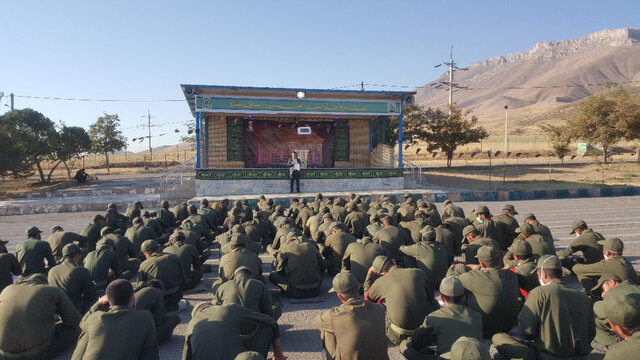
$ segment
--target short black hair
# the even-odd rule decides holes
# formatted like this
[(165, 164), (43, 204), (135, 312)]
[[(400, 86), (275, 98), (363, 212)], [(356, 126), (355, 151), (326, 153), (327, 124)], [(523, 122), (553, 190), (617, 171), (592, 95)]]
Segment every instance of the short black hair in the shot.
[(107, 286), (106, 291), (107, 298), (111, 305), (117, 305), (124, 306), (128, 305), (132, 295), (133, 295), (133, 287), (131, 283), (127, 280), (121, 279), (117, 279), (112, 282)]
[(464, 299), (464, 295), (453, 297), (448, 296), (443, 294), (440, 294), (447, 303), (459, 304), (463, 304)]
[(543, 269), (542, 271), (546, 272), (549, 277), (556, 279), (561, 279), (563, 274), (563, 270), (561, 269)]

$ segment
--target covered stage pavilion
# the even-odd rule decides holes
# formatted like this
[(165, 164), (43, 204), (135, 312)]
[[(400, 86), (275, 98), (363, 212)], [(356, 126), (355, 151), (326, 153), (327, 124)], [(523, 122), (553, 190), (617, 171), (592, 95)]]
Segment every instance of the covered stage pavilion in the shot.
[(412, 92), (335, 90), (196, 85), (181, 84), (182, 89), (191, 111), (196, 120), (196, 196), (268, 194), (289, 192), (289, 171), (287, 163), (292, 151), (297, 151), (303, 163), (301, 174), (301, 191), (306, 192), (374, 190), (401, 190), (404, 186), (402, 163), (402, 148), (400, 146), (396, 164), (392, 146), (384, 145), (386, 125), (390, 116), (399, 116), (398, 143), (402, 144), (402, 106), (411, 98)]

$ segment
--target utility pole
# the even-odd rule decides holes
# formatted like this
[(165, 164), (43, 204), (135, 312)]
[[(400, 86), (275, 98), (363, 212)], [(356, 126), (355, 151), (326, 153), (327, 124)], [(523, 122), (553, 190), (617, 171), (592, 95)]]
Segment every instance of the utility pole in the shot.
[(364, 82), (362, 81), (360, 85), (361, 85), (361, 91), (362, 91), (366, 90), (364, 88)]
[(449, 103), (448, 101), (449, 109), (449, 115), (451, 115), (451, 107), (453, 103), (453, 65), (454, 65), (452, 53), (453, 51), (453, 45), (451, 45), (450, 51), (449, 72)]
[(429, 86), (435, 86), (436, 89), (443, 89), (445, 86), (448, 87), (449, 95), (449, 102), (448, 100), (449, 110), (448, 112), (451, 116), (451, 107), (453, 104), (453, 92), (461, 89), (464, 90), (468, 90), (469, 88), (465, 86), (460, 86), (453, 82), (453, 72), (457, 70), (461, 70), (465, 71), (470, 69), (466, 68), (459, 68), (456, 64), (453, 59), (453, 45), (451, 45), (450, 52), (450, 57), (449, 61), (433, 66), (437, 68), (442, 65), (445, 65), (449, 67), (449, 81), (441, 81), (433, 83)]
[(504, 140), (504, 149), (505, 157), (508, 151), (508, 105), (506, 105), (504, 106), (505, 110), (505, 128), (504, 133), (505, 131)]
[(12, 93), (10, 93), (10, 105), (11, 111), (14, 111), (14, 94)]
[(150, 160), (152, 160), (153, 155), (152, 153), (151, 134), (151, 127), (155, 126), (151, 124), (151, 120), (152, 116), (150, 115), (150, 111), (148, 108), (148, 112), (147, 116), (140, 116), (143, 118), (147, 117), (147, 124), (145, 125), (140, 125), (143, 127), (147, 127), (148, 129), (148, 143), (150, 156)]

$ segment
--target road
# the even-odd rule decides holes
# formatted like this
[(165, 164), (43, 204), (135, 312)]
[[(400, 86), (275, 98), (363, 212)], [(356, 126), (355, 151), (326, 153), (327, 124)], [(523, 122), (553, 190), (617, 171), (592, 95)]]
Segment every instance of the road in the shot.
[[(640, 267), (640, 216), (640, 196), (633, 197), (518, 201), (511, 202), (520, 214), (533, 212), (541, 222), (550, 228), (556, 240), (556, 248), (566, 247), (575, 236), (569, 235), (571, 222), (578, 218), (585, 220), (588, 225), (606, 237), (620, 237), (625, 244), (625, 255), (636, 267)], [(286, 356), (290, 359), (321, 359), (321, 345), (319, 333), (315, 328), (314, 319), (321, 312), (339, 304), (335, 295), (326, 292), (330, 287), (330, 279), (326, 278), (323, 285), (324, 291), (319, 302), (303, 303), (295, 303), (281, 297), (276, 290), (272, 289), (274, 301), (281, 304), (284, 312), (279, 321), (282, 331), (282, 346)], [(43, 238), (47, 237), (52, 225), (62, 225), (66, 231), (80, 232), (93, 216), (91, 212), (6, 216), (0, 217), (1, 238), (10, 241), (8, 245), (10, 251), (14, 250), (16, 244), (24, 239), (24, 230), (30, 226), (37, 226), (44, 231)], [(160, 345), (161, 359), (175, 359), (180, 357), (184, 340), (183, 335), (190, 317), (190, 311), (184, 311), (180, 313), (182, 320), (171, 339)], [(192, 305), (199, 301), (211, 300), (210, 287), (218, 268), (214, 266), (214, 272), (207, 274), (198, 292), (186, 295), (185, 299)], [(485, 203), (493, 214), (499, 214), (504, 203), (500, 202)], [(462, 202), (456, 203), (467, 212), (479, 205), (479, 202)], [(269, 273), (272, 256), (262, 255), (265, 273)], [(390, 359), (403, 359), (395, 347), (389, 347)], [(218, 258), (216, 253), (208, 262), (217, 266)], [(69, 359), (72, 352), (69, 352), (58, 359)], [(522, 214), (515, 217), (521, 222)], [(443, 204), (437, 204), (441, 210)]]

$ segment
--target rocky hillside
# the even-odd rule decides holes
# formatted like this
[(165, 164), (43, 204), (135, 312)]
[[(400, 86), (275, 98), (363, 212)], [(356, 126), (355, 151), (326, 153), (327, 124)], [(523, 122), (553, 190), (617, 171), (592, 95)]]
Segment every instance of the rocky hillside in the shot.
[[(454, 92), (454, 101), (462, 107), (471, 109), (492, 132), (500, 133), (504, 119), (504, 105), (508, 104), (510, 121), (522, 131), (540, 121), (560, 121), (571, 107), (571, 103), (581, 99), (592, 93), (597, 93), (617, 84), (627, 87), (640, 86), (640, 29), (617, 29), (598, 32), (577, 39), (536, 43), (531, 50), (492, 58), (471, 64), (468, 71), (455, 71), (453, 82), (470, 89)], [(448, 103), (448, 91), (434, 88), (438, 81), (448, 81), (448, 73), (444, 73), (438, 80), (417, 89), (416, 99), (419, 104), (439, 107)]]

